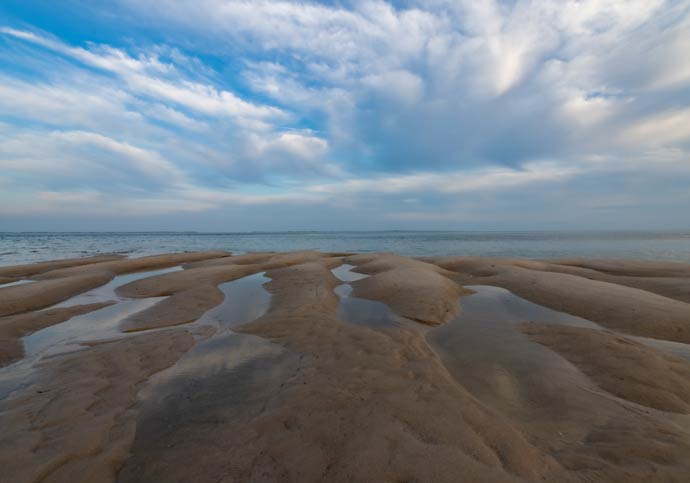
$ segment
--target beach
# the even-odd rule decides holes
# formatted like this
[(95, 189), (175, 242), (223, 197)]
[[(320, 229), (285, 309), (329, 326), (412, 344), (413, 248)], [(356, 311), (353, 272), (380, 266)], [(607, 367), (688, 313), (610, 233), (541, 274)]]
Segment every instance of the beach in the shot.
[(690, 264), (686, 262), (604, 258), (531, 258), (437, 256), (311, 251), (234, 253), (214, 250), (129, 257), (109, 254), (0, 267), (0, 482), (50, 482), (539, 482), (686, 482), (690, 476)]

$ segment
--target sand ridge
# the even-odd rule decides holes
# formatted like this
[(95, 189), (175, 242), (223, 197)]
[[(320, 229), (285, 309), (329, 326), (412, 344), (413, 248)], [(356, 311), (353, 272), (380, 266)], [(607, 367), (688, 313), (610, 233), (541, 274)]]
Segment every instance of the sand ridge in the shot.
[(125, 459), (135, 431), (134, 414), (130, 409), (136, 399), (137, 387), (150, 375), (168, 366), (193, 345), (193, 337), (185, 330), (170, 331), (165, 333), (157, 332), (121, 340), (99, 344), (83, 350), (50, 358), (42, 363), (36, 381), (28, 388), (17, 391), (0, 402), (0, 418), (3, 430), (0, 436), (0, 464), (3, 482), (19, 483), (40, 481), (86, 483), (113, 481), (117, 467)]
[(116, 261), (126, 258), (121, 255), (98, 255), (98, 256), (58, 260), (28, 264), (3, 267), (0, 267), (0, 277), (6, 277), (14, 279), (30, 277), (47, 272), (64, 268), (75, 267), (85, 265), (90, 265), (102, 262)]
[(38, 312), (32, 312), (0, 318), (0, 368), (22, 358), (24, 352), (23, 345), (19, 339), (23, 336), (44, 328), (63, 322), (75, 316), (85, 314), (108, 306), (115, 302), (98, 303), (48, 309)]
[(356, 266), (355, 271), (371, 275), (369, 277), (352, 283), (355, 296), (385, 302), (400, 316), (428, 325), (439, 325), (454, 317), (458, 310), (457, 300), (460, 295), (468, 292), (448, 278), (452, 273), (427, 263), (391, 254), (368, 254), (346, 257), (345, 261)]
[[(35, 273), (31, 278), (37, 281), (32, 283), (4, 288), (0, 287), (0, 316), (15, 314), (39, 309), (53, 305), (78, 294), (105, 284), (117, 275), (134, 272), (170, 267), (187, 262), (229, 256), (227, 252), (218, 251), (214, 252), (196, 252), (161, 255), (131, 259), (117, 258), (113, 261), (108, 256), (104, 262), (101, 257), (53, 262), (23, 266), (18, 269), (7, 266), (6, 271), (14, 273)], [(66, 263), (68, 268), (63, 268)]]
[[(52, 270), (31, 285), (69, 292), (73, 280), (105, 273), (111, 276), (137, 268), (184, 263), (184, 270), (137, 280), (117, 289), (118, 296), (136, 298), (167, 296), (163, 301), (129, 318), (123, 328), (142, 331), (110, 340), (88, 343), (77, 350), (41, 359), (29, 384), (0, 401), (0, 465), (12, 481), (90, 482), (193, 481), (203, 482), (344, 481), (524, 482), (531, 481), (686, 481), (690, 471), (687, 364), (655, 348), (642, 346), (613, 331), (531, 324), (505, 328), (505, 338), (492, 339), (489, 331), (482, 344), (477, 343), (458, 367), (443, 359), (429, 341), (435, 330), (443, 330), (461, 312), (467, 285), (501, 285), (526, 298), (591, 320), (621, 332), (652, 334), (670, 340), (683, 340), (685, 303), (625, 284), (587, 278), (595, 268), (542, 261), (464, 258), (415, 260), (390, 254), (344, 255), (306, 251), (290, 253), (261, 253), (230, 256), (213, 253), (163, 256), (133, 263), (117, 260)], [(149, 420), (137, 400), (138, 387), (153, 375), (170, 366), (202, 340), (210, 342), (233, 335), (187, 324), (223, 300), (218, 284), (266, 271), (271, 301), (268, 313), (243, 326), (233, 328), (240, 336), (268, 341), (280, 348), (276, 355), (217, 375), (200, 375), (167, 400), (175, 420)], [(371, 277), (353, 283), (356, 296), (382, 301), (399, 315), (418, 322), (376, 329), (337, 320), (339, 300), (333, 289), (341, 283), (330, 271), (346, 261)], [(22, 314), (4, 316), (8, 338), (63, 320), (72, 313), (47, 308), (48, 318), (39, 317), (27, 295)], [(592, 261), (603, 276), (684, 279), (682, 266), (640, 264), (619, 268)], [(491, 381), (488, 392), (465, 376), (480, 370)], [(523, 359), (533, 364), (505, 372), (499, 365)]]
[[(612, 329), (639, 336), (690, 343), (690, 304), (631, 286), (596, 280), (571, 273), (556, 272), (543, 262), (512, 259), (495, 259), (464, 257), (434, 259), (435, 264), (457, 273), (452, 279), (461, 284), (474, 285), (493, 285), (505, 288), (522, 297), (542, 305), (587, 319)], [(676, 283), (682, 287), (687, 281), (681, 277)], [(675, 274), (680, 269), (674, 268)]]
[(196, 320), (208, 310), (223, 301), (223, 293), (216, 287), (220, 284), (264, 271), (310, 260), (315, 260), (325, 257), (322, 253), (311, 251), (284, 253), (248, 254), (185, 264), (182, 272), (170, 273), (133, 282), (118, 288), (118, 294), (132, 298), (143, 297), (169, 296), (167, 299), (123, 321), (121, 328), (126, 331), (135, 331), (167, 326), (179, 325)]
[(579, 368), (605, 390), (620, 397), (642, 405), (665, 411), (677, 412), (686, 414), (690, 413), (690, 362), (651, 348), (610, 331), (564, 326), (530, 323), (526, 323), (520, 329), (532, 339), (555, 350)]
[[(138, 464), (136, 468), (149, 481), (216, 481), (221, 478), (232, 481), (455, 481), (459, 474), (467, 475), (467, 481), (520, 481), (521, 477), (540, 478), (557, 466), (552, 459), (535, 448), (505, 421), (478, 403), (451, 379), (425, 343), (422, 332), (409, 329), (384, 333), (345, 324), (335, 318), (338, 299), (332, 289), (341, 283), (329, 272), (341, 261), (325, 258), (267, 272), (272, 281), (265, 286), (273, 295), (271, 309), (261, 318), (238, 329), (242, 332), (267, 338), (299, 356), (299, 365), (282, 380), (282, 384), (263, 404), (262, 412), (252, 419), (239, 422), (227, 417), (216, 417), (214, 426), (201, 425), (181, 428), (186, 438), (173, 438), (175, 449), (155, 464)], [(203, 456), (211, 451), (217, 458), (202, 469), (189, 467), (181, 462)], [(218, 436), (210, 439), (225, 441), (222, 449), (196, 443), (208, 438), (209, 431), (216, 431)], [(126, 467), (123, 473), (129, 477), (120, 481), (135, 481), (141, 474)], [(142, 453), (134, 453), (134, 461), (148, 461)]]

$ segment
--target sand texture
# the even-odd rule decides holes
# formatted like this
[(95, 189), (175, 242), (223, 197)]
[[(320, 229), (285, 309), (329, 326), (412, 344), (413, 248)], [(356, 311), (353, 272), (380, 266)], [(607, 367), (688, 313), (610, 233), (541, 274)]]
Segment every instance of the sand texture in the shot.
[(110, 305), (112, 302), (97, 303), (60, 308), (49, 309), (42, 311), (36, 311), (18, 315), (4, 317), (0, 318), (0, 368), (21, 358), (23, 354), (23, 348), (20, 338), (25, 335), (29, 334), (46, 327), (61, 323), (75, 316), (88, 313)]
[(622, 398), (656, 409), (687, 414), (690, 413), (690, 362), (648, 347), (612, 332), (584, 328), (527, 323), (521, 328), (531, 339), (555, 350), (580, 369), (605, 390)]
[(29, 389), (16, 391), (7, 399), (0, 401), (0, 410), (3, 431), (0, 435), (0, 463), (3, 481), (17, 483), (43, 481), (86, 483), (114, 480), (117, 467), (125, 459), (135, 431), (134, 413), (130, 409), (136, 398), (137, 386), (149, 376), (171, 364), (193, 344), (193, 337), (183, 330), (175, 332), (146, 334), (124, 340), (100, 344), (80, 351), (46, 360), (38, 369), (37, 379)]
[[(631, 286), (629, 280), (623, 285), (609, 281), (605, 282), (581, 274), (563, 273), (570, 265), (506, 259), (491, 259), (458, 257), (434, 260), (438, 265), (456, 273), (454, 280), (465, 285), (493, 285), (505, 288), (518, 295), (541, 305), (582, 317), (612, 329), (639, 336), (690, 343), (690, 303), (685, 302)], [(667, 271), (652, 271), (648, 262), (643, 273), (670, 273), (678, 276), (669, 277), (666, 288), (682, 291), (688, 282), (687, 272), (683, 272), (674, 263), (669, 270), (667, 262), (659, 265)], [(632, 261), (632, 267), (640, 267), (642, 262)], [(621, 273), (635, 273), (633, 268), (627, 272), (619, 267)], [(626, 262), (618, 261), (613, 266), (623, 266)], [(602, 266), (600, 261), (593, 266)]]
[(5, 268), (8, 273), (32, 273), (32, 278), (37, 282), (3, 288), (0, 285), (0, 316), (9, 315), (47, 307), (73, 296), (104, 284), (117, 275), (128, 273), (169, 267), (192, 261), (228, 256), (227, 252), (199, 252), (152, 256), (133, 259), (118, 259), (105, 261), (100, 257), (91, 258), (95, 263), (89, 263), (72, 260), (35, 264), (35, 269), (30, 265), (21, 266), (18, 271), (13, 272), (13, 267)]
[(42, 262), (31, 264), (20, 265), (5, 267), (0, 267), (0, 277), (12, 279), (27, 278), (43, 273), (64, 268), (74, 267), (86, 265), (91, 265), (102, 262), (122, 260), (124, 257), (117, 255), (103, 255), (99, 256)]
[[(288, 253), (254, 253), (232, 256), (224, 252), (185, 253), (132, 259), (96, 258), (0, 268), (0, 276), (13, 280), (28, 276), (37, 281), (0, 289), (0, 482), (27, 482), (300, 482), (687, 482), (690, 477), (690, 344), (690, 305), (687, 291), (690, 265), (622, 260), (529, 260), (456, 257), (413, 259), (390, 254), (333, 254), (305, 251)], [(385, 304), (398, 318), (387, 326), (350, 323), (337, 319), (344, 295), (333, 291), (344, 283), (331, 272), (345, 262), (366, 277), (351, 282), (352, 296), (370, 304)], [(31, 359), (24, 355), (22, 337), (60, 328), (76, 315), (107, 312), (112, 315), (92, 318), (88, 342), (79, 343), (79, 334), (59, 352)], [(116, 300), (60, 307), (52, 305), (116, 279), (119, 275), (181, 265), (183, 270), (152, 274), (115, 287)], [(229, 299), (240, 305), (266, 299), (265, 309), (248, 310), (244, 325), (224, 325), (224, 293), (246, 277), (259, 282), (242, 286), (242, 296)], [(102, 339), (97, 338), (99, 324), (104, 324)]]

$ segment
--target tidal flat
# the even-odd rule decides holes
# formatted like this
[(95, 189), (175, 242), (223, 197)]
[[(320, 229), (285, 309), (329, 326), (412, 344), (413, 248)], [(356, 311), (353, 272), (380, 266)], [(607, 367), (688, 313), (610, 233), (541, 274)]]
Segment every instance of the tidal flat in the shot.
[(106, 255), (0, 267), (0, 483), (201, 482), (684, 482), (690, 480), (690, 263), (585, 258), (540, 260), (478, 257), (406, 257), (389, 253), (263, 252), (234, 255), (223, 250), (142, 256)]

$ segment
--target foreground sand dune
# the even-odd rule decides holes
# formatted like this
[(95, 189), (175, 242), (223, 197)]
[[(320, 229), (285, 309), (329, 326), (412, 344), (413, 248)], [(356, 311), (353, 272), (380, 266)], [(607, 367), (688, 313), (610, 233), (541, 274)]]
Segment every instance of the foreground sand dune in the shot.
[[(29, 277), (35, 282), (0, 289), (0, 433), (0, 482), (148, 482), (343, 481), (372, 482), (637, 481), (682, 482), (690, 480), (690, 344), (690, 265), (618, 260), (564, 260), (542, 261), (456, 257), (418, 260), (387, 254), (350, 255), (307, 252), (230, 255), (224, 252), (190, 253), (131, 259), (105, 257), (0, 268), (0, 276), (12, 281)], [(247, 324), (232, 326), (232, 310), (209, 319), (204, 315), (223, 302), (228, 285), (261, 273), (271, 280), (261, 288), (270, 294), (270, 305)], [(394, 324), (374, 326), (343, 322), (337, 317), (345, 296), (384, 303), (393, 312)], [(57, 307), (51, 305), (129, 273), (181, 265), (183, 269), (141, 278), (116, 287), (117, 300)], [(111, 310), (103, 336), (61, 341), (58, 335), (81, 329), (73, 317), (89, 313), (88, 324), (99, 324), (98, 314)], [(345, 262), (366, 277), (351, 282), (351, 296), (336, 291), (344, 283), (331, 272)], [(516, 313), (521, 306), (540, 313), (538, 323)], [(47, 352), (22, 351), (40, 342)], [(675, 354), (664, 351), (665, 341), (673, 341)]]

